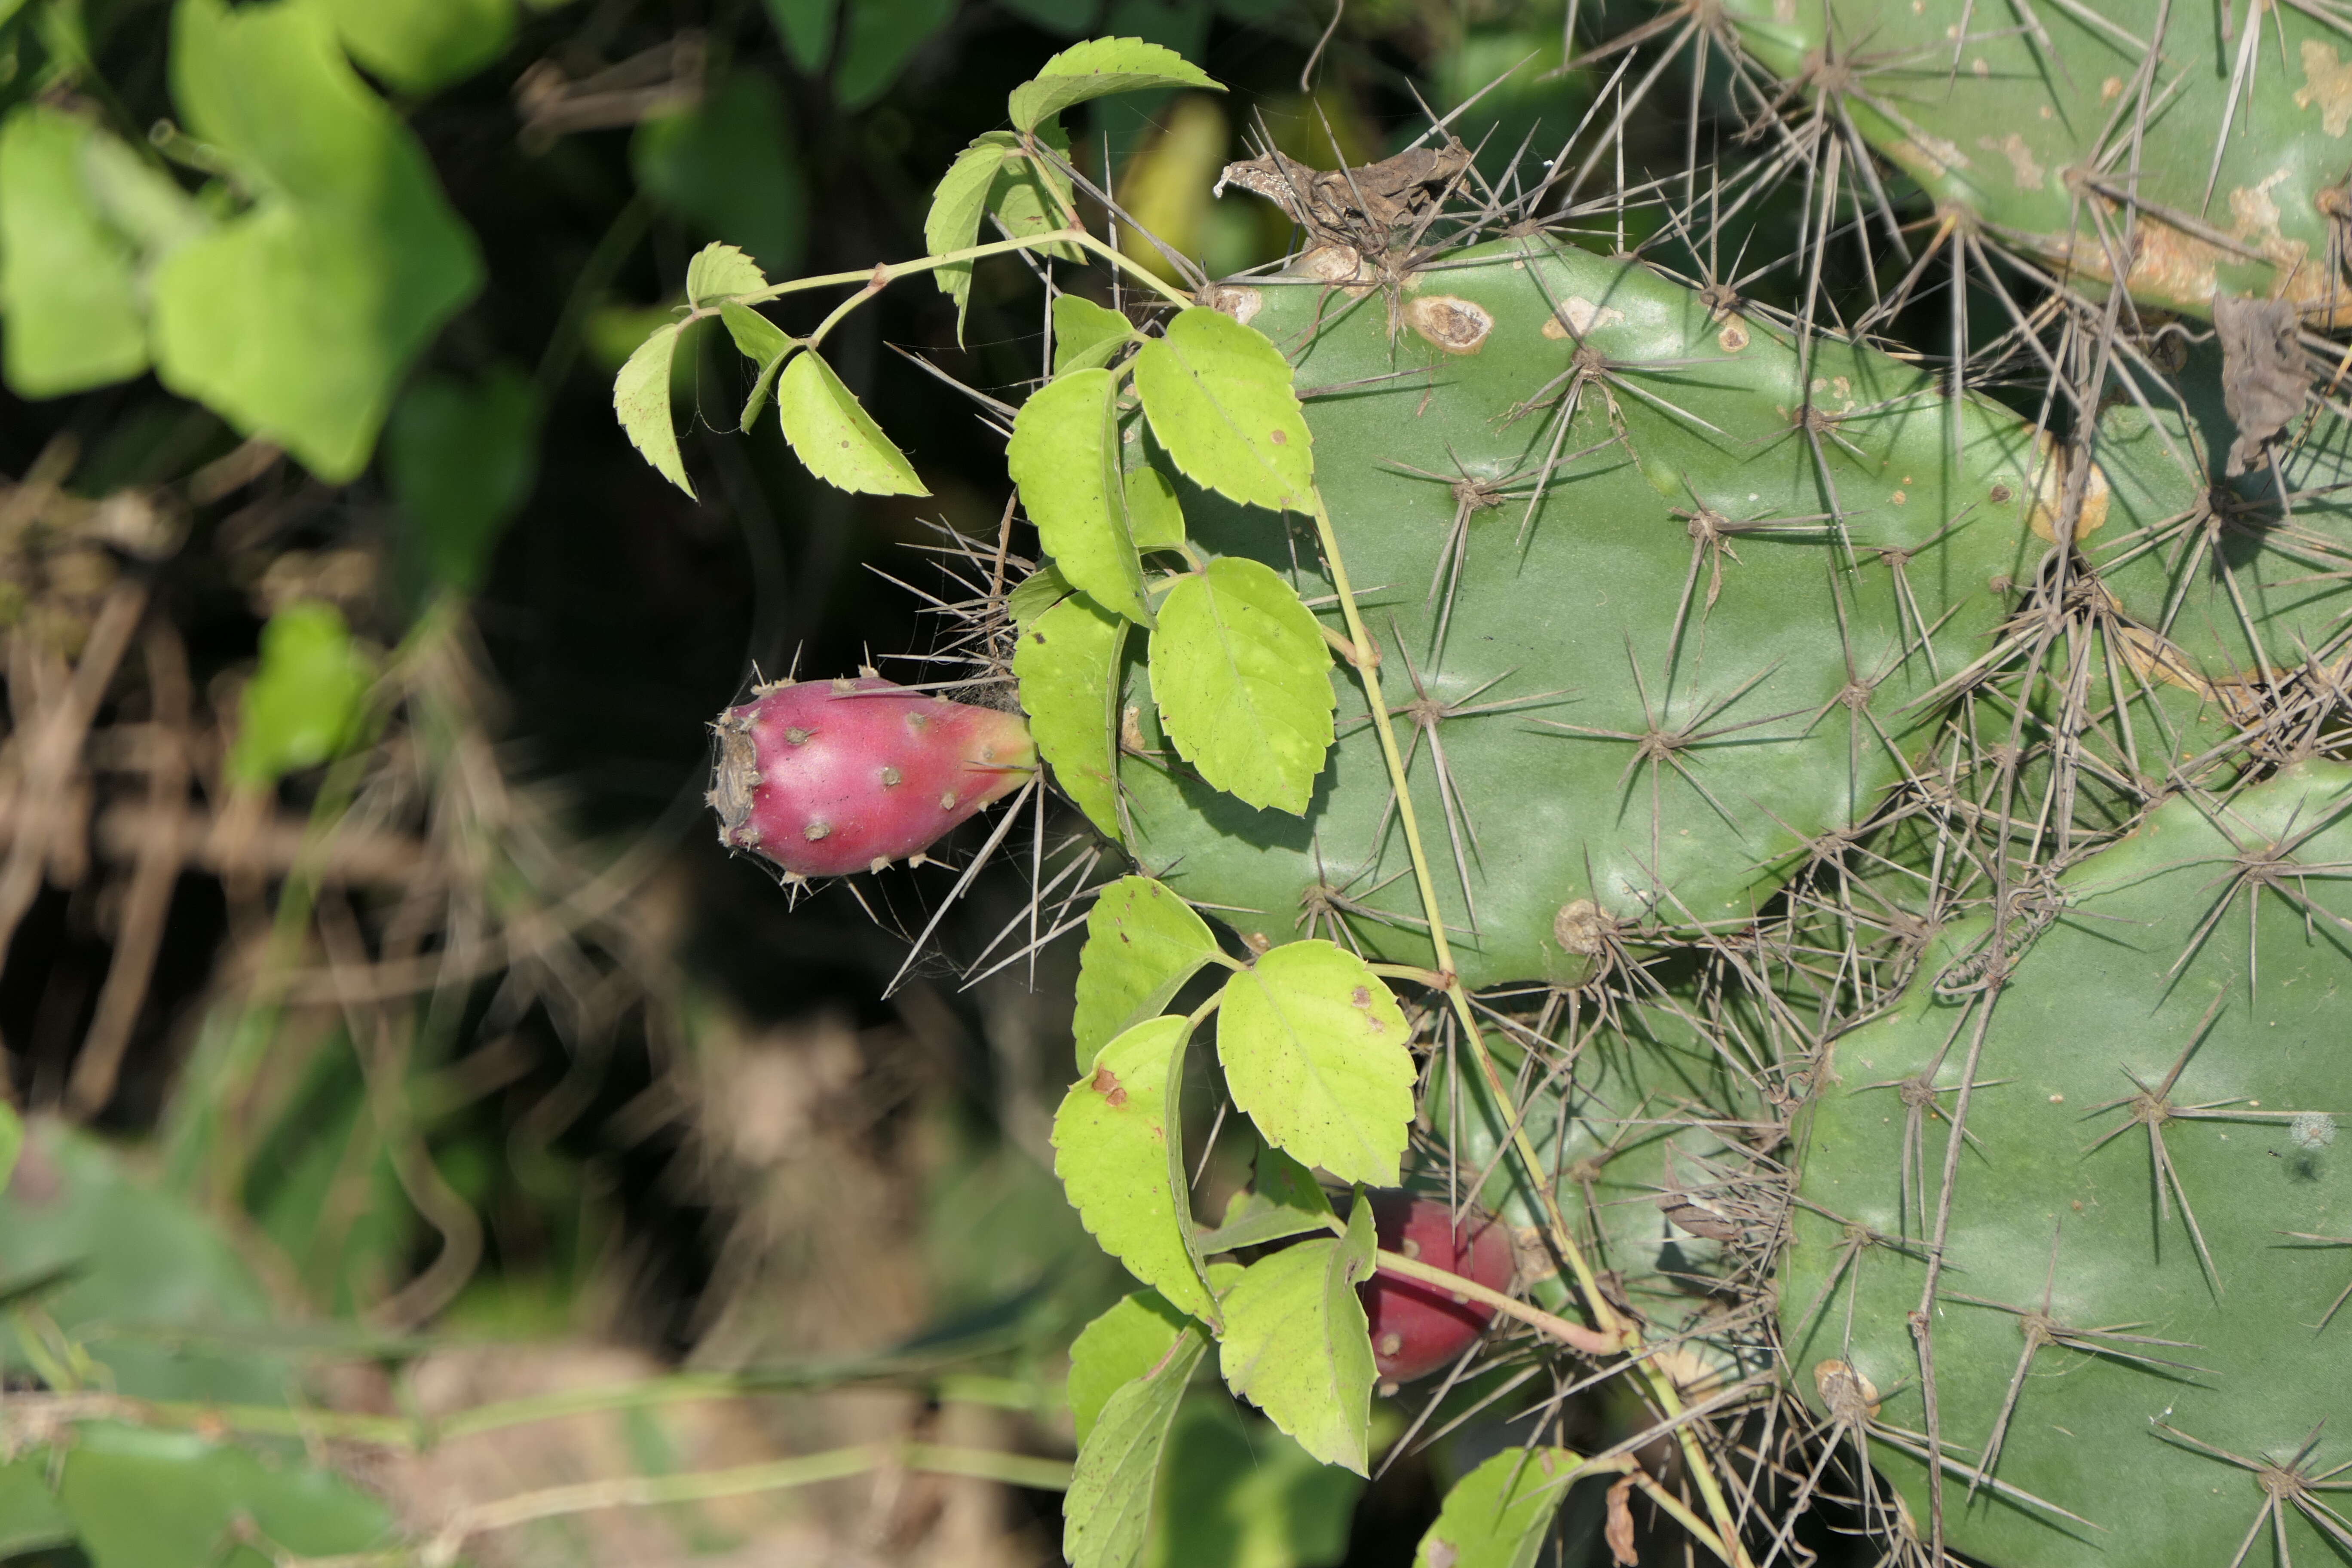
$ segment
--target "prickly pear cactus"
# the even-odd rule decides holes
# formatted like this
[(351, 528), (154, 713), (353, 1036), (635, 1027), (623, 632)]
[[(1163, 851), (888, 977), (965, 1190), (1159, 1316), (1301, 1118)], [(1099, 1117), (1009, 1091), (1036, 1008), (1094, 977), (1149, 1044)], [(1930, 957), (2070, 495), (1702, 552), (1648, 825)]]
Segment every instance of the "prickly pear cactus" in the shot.
[[(2314, 1483), (2352, 1457), (2326, 1426), (2352, 1385), (2352, 1323), (2332, 1320), (2352, 1269), (2352, 1151), (2336, 1137), (2352, 1107), (2342, 1045), (2352, 1030), (2343, 865), (2352, 854), (2352, 768), (2308, 762), (2233, 796), (2173, 799), (2113, 847), (2083, 860), (1998, 934), (1981, 919), (1947, 931), (1889, 1015), (1841, 1038), (1820, 1058), (1821, 1090), (1797, 1130), (1798, 1200), (1779, 1300), (1791, 1377), (1899, 1488), (1911, 1531), (1929, 1531), (1928, 1454), (1941, 1449), (1944, 1535), (1958, 1549), (2002, 1563), (2230, 1563), (2251, 1530), (2319, 1560), (2347, 1537)], [(1932, 1355), (1933, 1413), (1920, 1367)]]
[[(2026, 523), (2038, 461), (2030, 429), (2008, 412), (1971, 399), (1959, 405), (1960, 457), (1951, 455), (1950, 409), (1928, 377), (1878, 353), (1818, 344), (1809, 362), (1773, 322), (1713, 312), (1699, 294), (1637, 265), (1532, 238), (1482, 244), (1374, 283), (1342, 289), (1318, 279), (1331, 252), (1312, 253), (1287, 277), (1224, 290), (1220, 300), (1285, 351), (1302, 390), (1321, 484), (1384, 659), (1382, 680), (1418, 787), (1437, 802), (1445, 863), (1436, 891), (1467, 983), (1585, 980), (1613, 927), (1735, 925), (1750, 920), (1810, 842), (1866, 816), (1923, 727), (1914, 703), (1967, 660), (2004, 611), (2003, 589), (2039, 548)], [(1342, 687), (1336, 753), (1300, 812), (1263, 810), (1209, 789), (1154, 722), (1156, 663), (1129, 667), (1120, 705), (1134, 720), (1118, 766), (1127, 847), (1181, 893), (1223, 906), (1254, 945), (1340, 928), (1369, 953), (1417, 964), (1432, 959), (1380, 749), (1354, 682)], [(1184, 520), (1197, 549), (1281, 571), (1310, 602), (1335, 591), (1298, 530), (1187, 490)]]
[[(976, 267), (1019, 251), (1060, 260), (1038, 384), (1011, 415), (1006, 468), (1041, 555), (1033, 571), (1007, 531), (967, 640), (1024, 718), (835, 682), (772, 691), (722, 719), (721, 826), (800, 878), (859, 872), (1034, 778), (1051, 781), (1097, 841), (1055, 923), (1083, 928), (1073, 1081), (1053, 1121), (1054, 1166), (1085, 1226), (1145, 1286), (1078, 1337), (1070, 1379), (1080, 1441), (1063, 1544), (1076, 1568), (1129, 1568), (1150, 1549), (1191, 1382), (1214, 1373), (1317, 1461), (1369, 1473), (1391, 1399), (1419, 1431), (1486, 1422), (1416, 1560), (1488, 1568), (1589, 1538), (1616, 1563), (1687, 1556), (1754, 1568), (1862, 1537), (1876, 1563), (2237, 1564), (2266, 1532), (2282, 1558), (2352, 1547), (2338, 1447), (2315, 1424), (2342, 1400), (2352, 1228), (2336, 1133), (2352, 1109), (2345, 1034), (2352, 511), (2338, 324), (2351, 42), (2318, 6), (1969, 9), (1741, 4), (1669, 10), (1627, 46), (1697, 47), (1696, 106), (1726, 61), (1753, 161), (1685, 191), (1636, 255), (1570, 238), (1576, 188), (1662, 73), (1648, 68), (1587, 154), (1484, 186), (1470, 146), (1442, 138), (1339, 174), (1267, 155), (1225, 173), (1297, 223), (1302, 251), (1258, 276), (1169, 282), (1086, 228), (1060, 111), (1108, 92), (1217, 84), (1156, 45), (1106, 38), (1055, 56), (940, 182), (921, 258), (879, 266), (803, 340), (763, 308), (844, 277), (773, 283), (722, 246), (688, 272), (688, 318), (719, 317), (753, 368), (745, 420), (772, 416), (818, 478), (866, 493), (919, 493), (921, 479), (823, 358), (831, 326), (894, 279), (929, 275), (961, 310)], [(672, 327), (623, 370), (615, 408), (652, 462), (686, 482), (666, 407)], [(1404, 1246), (1400, 1192), (1509, 1227), (1511, 1250)], [(1196, 1212), (1199, 1162), (1245, 1124), (1256, 1177), (1218, 1216)], [(1443, 1342), (1387, 1347), (1365, 1315), (1401, 1292), (1447, 1304)], [(1794, 253), (1721, 268), (1717, 209), (1754, 203), (1752, 238), (1800, 219)], [(1567, 1393), (1601, 1388), (1591, 1458), (1568, 1447)], [(1952, 315), (1918, 330), (1936, 257), (1950, 263)], [(898, 761), (904, 707), (955, 713)], [(1123, 294), (1076, 289), (1077, 261), (1117, 268)], [(985, 790), (934, 788), (939, 769), (988, 773)]]
[(1994, 22), (1982, 9), (1850, 1), (1799, 5), (1734, 0), (1720, 11), (1759, 66), (1816, 101), (1824, 119), (1849, 126), (1950, 211), (1955, 222), (2076, 279), (2110, 281), (2121, 267), (2137, 299), (2164, 309), (2210, 314), (2216, 294), (2284, 298), (2331, 322), (2352, 321), (2352, 300), (2336, 275), (2352, 168), (2352, 43), (2326, 11), (2293, 5), (2184, 6), (2147, 0), (2123, 4), (2037, 5)]

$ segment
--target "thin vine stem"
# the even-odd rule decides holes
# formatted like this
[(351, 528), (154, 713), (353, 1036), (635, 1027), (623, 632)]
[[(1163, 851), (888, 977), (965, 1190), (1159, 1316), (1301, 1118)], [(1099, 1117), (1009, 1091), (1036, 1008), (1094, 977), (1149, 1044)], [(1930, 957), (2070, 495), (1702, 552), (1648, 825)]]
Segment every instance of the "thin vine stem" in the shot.
[[(1416, 886), (1426, 917), (1441, 984), (1497, 1106), (1508, 1104), (1508, 1097), (1453, 960), (1429, 858), (1418, 825), (1405, 765), (1390, 719), (1379, 672), (1381, 660), (1358, 609), (1329, 511), (1318, 486), (1310, 490), (1315, 525), (1353, 649), (1349, 658), (1365, 688), (1370, 715), (1382, 750)], [(1643, 1345), (1638, 1326), (1620, 1315), (1603, 1294), (1589, 1261), (1569, 1230), (1548, 1175), (1522, 1125), (1514, 1124), (1511, 1143), (1542, 1206), (1552, 1242), (1577, 1278), (1580, 1296), (1601, 1327), (1597, 1337), (1607, 1350), (1635, 1352)], [(1712, 1546), (1720, 1559), (1734, 1568), (1749, 1568), (1749, 1562), (1710, 1458), (1694, 1430), (1686, 1425), (1677, 1432), (1683, 1454), (1716, 1527)], [(1635, 1363), (1669, 1421), (1683, 1414), (1683, 1403), (1669, 1373), (1649, 1359)]]
[[(803, 343), (814, 348), (851, 311), (901, 278), (924, 274), (943, 267), (1061, 244), (1074, 244), (1141, 280), (1172, 304), (1185, 308), (1194, 303), (1192, 297), (1163, 280), (1147, 268), (1080, 227), (1071, 227), (971, 246), (898, 263), (877, 263), (866, 268), (793, 279), (759, 290), (727, 297), (736, 303), (754, 306), (799, 292), (853, 284), (866, 285), (830, 312)], [(681, 324), (719, 314), (716, 305), (690, 310)]]

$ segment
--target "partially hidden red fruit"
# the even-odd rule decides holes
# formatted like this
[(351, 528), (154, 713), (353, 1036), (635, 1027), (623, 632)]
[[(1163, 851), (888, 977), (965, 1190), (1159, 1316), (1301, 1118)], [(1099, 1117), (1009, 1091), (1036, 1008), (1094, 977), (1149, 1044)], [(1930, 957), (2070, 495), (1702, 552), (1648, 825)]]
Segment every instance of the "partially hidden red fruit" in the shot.
[[(1430, 1284), (1382, 1271), (1357, 1288), (1366, 1310), (1376, 1365), (1384, 1388), (1418, 1379), (1451, 1365), (1492, 1321), (1495, 1310)], [(1472, 1207), (1456, 1215), (1446, 1202), (1387, 1191), (1370, 1195), (1380, 1247), (1453, 1273), (1499, 1292), (1509, 1289), (1516, 1268), (1516, 1251), (1507, 1229), (1490, 1215)]]
[(916, 854), (1035, 773), (1036, 751), (1020, 715), (951, 701), (868, 675), (858, 679), (775, 683), (757, 688), (753, 701), (724, 710), (714, 727), (719, 741), (709, 802), (721, 816), (720, 841), (758, 854), (795, 878), (822, 878), (873, 869)]

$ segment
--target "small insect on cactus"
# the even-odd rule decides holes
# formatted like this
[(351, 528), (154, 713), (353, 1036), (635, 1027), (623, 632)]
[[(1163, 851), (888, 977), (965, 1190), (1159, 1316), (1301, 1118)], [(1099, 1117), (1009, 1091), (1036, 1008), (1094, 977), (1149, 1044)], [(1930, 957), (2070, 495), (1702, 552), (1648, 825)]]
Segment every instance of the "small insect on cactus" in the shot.
[(790, 879), (805, 879), (875, 870), (919, 854), (960, 824), (1034, 777), (1036, 751), (1019, 715), (951, 701), (872, 677), (762, 684), (750, 702), (726, 710), (713, 725), (718, 746), (709, 803), (719, 816), (721, 843), (761, 857)]

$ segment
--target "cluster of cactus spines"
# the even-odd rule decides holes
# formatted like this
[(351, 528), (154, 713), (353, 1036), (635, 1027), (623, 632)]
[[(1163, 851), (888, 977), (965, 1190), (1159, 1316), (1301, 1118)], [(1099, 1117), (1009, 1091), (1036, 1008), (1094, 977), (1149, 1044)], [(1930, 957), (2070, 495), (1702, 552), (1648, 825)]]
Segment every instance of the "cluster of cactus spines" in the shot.
[(1034, 777), (1036, 752), (1021, 716), (907, 689), (871, 674), (860, 678), (764, 683), (756, 689), (752, 701), (727, 709), (715, 722), (716, 755), (709, 803), (719, 817), (721, 843), (764, 858), (789, 879), (806, 880), (876, 870), (919, 855), (949, 831)]
[[(2352, 321), (2352, 299), (2336, 265), (2348, 216), (2347, 125), (2352, 125), (2352, 41), (2341, 14), (2323, 5), (2175, 6), (2150, 0), (2121, 5), (2040, 6), (2017, 25), (1989, 26), (1965, 10), (1852, 0), (1798, 5), (1733, 0), (1716, 9), (1753, 63), (1814, 107), (1789, 129), (1792, 137), (1846, 138), (1843, 153), (1866, 178), (1874, 151), (1920, 184), (1948, 215), (1935, 237), (1970, 267), (1987, 264), (1987, 244), (2033, 258), (2046, 276), (2100, 285), (2122, 273), (2134, 297), (2158, 309), (2210, 314), (2216, 296), (2279, 298), (2331, 324)], [(1867, 192), (1895, 250), (1906, 247), (1882, 182)]]
[[(1675, 1547), (1756, 1568), (1858, 1527), (1885, 1563), (2242, 1563), (2267, 1537), (2282, 1561), (2352, 1548), (2337, 1440), (2313, 1426), (2351, 1382), (2352, 1231), (2335, 1133), (2352, 1106), (2345, 1037), (2352, 828), (2352, 426), (2342, 408), (2352, 22), (2328, 3), (1979, 7), (1690, 0), (1591, 56), (1615, 118), (1498, 175), (1448, 140), (1338, 176), (1266, 157), (1227, 173), (1297, 219), (1306, 243), (1281, 268), (1192, 292), (1278, 348), (1303, 403), (1315, 495), (1210, 479), (1123, 391), (1130, 343), (1165, 342), (1156, 307), (1056, 303), (1058, 398), (1100, 408), (1081, 479), (1135, 551), (1026, 564), (1001, 547), (955, 655), (1017, 683), (1054, 780), (1108, 847), (1038, 894), (1064, 927), (1099, 868), (1223, 924), (1093, 921), (1160, 944), (1107, 1010), (1081, 1001), (1081, 1069), (1139, 1016), (1186, 1049), (1167, 1008), (1190, 982), (1311, 941), (1354, 952), (1427, 994), (1405, 1010), (1423, 1073), (1402, 1172), (1420, 1198), (1370, 1197), (1371, 1215), (1431, 1214), (1465, 1279), (1496, 1264), (1455, 1247), (1492, 1215), (1512, 1240), (1512, 1293), (1541, 1311), (1451, 1323), (1445, 1377), (1399, 1388), (1416, 1444), (1485, 1420), (1554, 1468), (1576, 1462), (1558, 1389), (1614, 1383), (1609, 1439), (1628, 1454), (1669, 1423), (1681, 1444)], [(1157, 596), (1237, 556), (1308, 608), (1335, 648), (1336, 742), (1302, 801), (1255, 807), (1219, 786), (1155, 693)], [(1145, 1277), (1194, 1302), (1110, 1377), (1104, 1419), (1149, 1449), (1244, 1267), (1299, 1235), (1381, 1316), (1391, 1280), (1360, 1235), (1295, 1170), (1208, 1231), (1185, 1228), (1182, 1137), (1163, 1136), (1138, 1180), (1174, 1217)], [(1425, 1557), (1525, 1562), (1553, 1517), (1488, 1465), (1465, 1476)], [(1587, 188), (1685, 51), (1693, 110), (1689, 162), (1638, 195)], [(1089, 1568), (1138, 1496), (1082, 1456), (1071, 1541)], [(1183, 1131), (1165, 1052), (1133, 1079), (1139, 1113)], [(1033, 420), (1021, 461), (1032, 510), (1060, 501)], [(1423, 1366), (1365, 1323), (1378, 1377), (1402, 1385)], [(1746, 1497), (1741, 1531), (1707, 1536), (1716, 1479)], [(1613, 1469), (1608, 1544), (1625, 1562), (1634, 1531)], [(1697, 157), (1701, 110), (1731, 116), (1714, 167)], [(722, 780), (714, 800), (737, 833), (758, 801)]]

